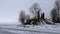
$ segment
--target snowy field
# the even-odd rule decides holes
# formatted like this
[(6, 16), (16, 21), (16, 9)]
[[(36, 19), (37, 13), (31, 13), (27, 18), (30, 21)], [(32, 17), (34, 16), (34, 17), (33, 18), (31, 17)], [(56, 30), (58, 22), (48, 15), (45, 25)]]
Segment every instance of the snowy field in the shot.
[(60, 24), (53, 25), (49, 25), (45, 24), (47, 25), (39, 25), (41, 26), (36, 25), (38, 26), (34, 25), (36, 26), (28, 25), (25, 27), (24, 27), (17, 25), (0, 25), (0, 34), (60, 34)]

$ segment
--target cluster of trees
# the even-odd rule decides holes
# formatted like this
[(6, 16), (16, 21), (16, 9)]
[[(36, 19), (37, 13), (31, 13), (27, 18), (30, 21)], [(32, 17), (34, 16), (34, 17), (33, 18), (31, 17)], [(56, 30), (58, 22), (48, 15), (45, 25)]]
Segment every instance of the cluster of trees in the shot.
[[(44, 13), (41, 14), (41, 9), (38, 3), (34, 3), (29, 9), (31, 10), (29, 11), (33, 16), (33, 18), (31, 18), (31, 16), (27, 14), (26, 16), (25, 11), (22, 10), (20, 13), (19, 22), (20, 20), (23, 25), (30, 24), (28, 25), (34, 24), (32, 25), (37, 25), (41, 22), (42, 22), (43, 19), (46, 23), (48, 23), (49, 25), (50, 21), (48, 21), (48, 20), (44, 18)], [(52, 22), (55, 22), (52, 24), (59, 23), (60, 23), (60, 6), (58, 2), (55, 3), (56, 5), (52, 10), (51, 12)]]
[(60, 6), (58, 2), (55, 2), (55, 6), (52, 10), (51, 13), (52, 21), (55, 23), (60, 23)]
[(33, 24), (34, 25), (38, 25), (37, 21), (38, 22), (42, 22), (40, 21), (44, 19), (44, 14), (43, 12), (41, 16), (40, 17), (41, 9), (38, 3), (34, 3), (29, 9), (31, 10), (29, 11), (32, 15), (33, 13), (33, 18), (30, 18), (30, 16), (25, 14), (24, 10), (23, 12), (22, 10), (20, 13), (19, 21), (21, 21), (23, 25), (29, 24), (29, 25)]

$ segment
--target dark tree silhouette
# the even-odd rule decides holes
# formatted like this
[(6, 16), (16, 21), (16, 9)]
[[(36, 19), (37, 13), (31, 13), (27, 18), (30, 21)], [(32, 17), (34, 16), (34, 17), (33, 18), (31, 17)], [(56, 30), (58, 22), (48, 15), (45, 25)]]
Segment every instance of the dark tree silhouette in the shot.
[(38, 3), (34, 3), (30, 8), (30, 12), (34, 15), (34, 18), (27, 20), (27, 23), (26, 21), (25, 25), (28, 24), (38, 25), (41, 21), (42, 22), (43, 19), (44, 21), (44, 14), (43, 12), (41, 16), (40, 17), (41, 9)]
[(22, 24), (24, 24), (26, 16), (25, 17), (25, 12), (22, 10), (19, 15), (19, 22), (20, 20)]
[(51, 13), (52, 19), (52, 21), (55, 23), (59, 23), (60, 21), (60, 12), (59, 14), (60, 10), (59, 12), (60, 8), (59, 3), (57, 2), (55, 2), (56, 7), (55, 5), (54, 10), (53, 8)]
[(28, 25), (26, 24), (32, 25), (30, 24), (37, 25), (38, 25), (37, 21), (38, 22), (40, 23), (44, 18), (44, 13), (42, 14), (42, 18), (40, 15), (41, 9), (38, 3), (34, 3), (30, 8), (30, 12), (34, 15), (32, 19), (31, 17), (31, 20), (29, 15), (25, 15), (25, 12), (21, 11), (20, 15), (20, 19), (19, 20), (23, 23), (21, 24)]
[(40, 13), (41, 9), (39, 4), (37, 3), (36, 3), (32, 4), (32, 6), (30, 7), (30, 11), (34, 16), (32, 17), (35, 17), (31, 19), (26, 22), (27, 23), (28, 21), (31, 25), (31, 23), (35, 25), (37, 25), (37, 22), (41, 21), (40, 20)]
[(42, 13), (41, 16), (42, 20), (44, 20), (44, 13)]
[(35, 16), (33, 17), (38, 18), (38, 14), (39, 16), (40, 14), (41, 9), (38, 3), (36, 3), (32, 4), (32, 6), (30, 8), (30, 12)]
[(40, 17), (40, 10), (38, 10), (37, 15), (38, 20)]
[(19, 15), (19, 22), (20, 20), (23, 25), (27, 22), (27, 20), (31, 19), (29, 18), (31, 17), (27, 14), (24, 13), (26, 12), (22, 10)]
[(56, 9), (53, 9), (51, 13), (52, 21), (55, 22), (56, 22), (56, 18), (57, 14), (56, 13)]
[(57, 15), (56, 20), (57, 23), (60, 23), (60, 6), (59, 2), (56, 2), (56, 8), (57, 6), (56, 11)]

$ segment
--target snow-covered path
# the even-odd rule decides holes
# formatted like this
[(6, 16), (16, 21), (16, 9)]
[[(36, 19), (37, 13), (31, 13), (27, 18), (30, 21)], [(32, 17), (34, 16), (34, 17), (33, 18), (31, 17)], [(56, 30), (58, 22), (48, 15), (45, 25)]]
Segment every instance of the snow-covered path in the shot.
[(60, 34), (60, 26), (56, 25), (57, 26), (53, 25), (46, 25), (42, 26), (36, 26), (30, 27), (32, 26), (27, 27), (23, 27), (19, 26), (20, 27), (16, 26), (0, 26), (0, 34)]

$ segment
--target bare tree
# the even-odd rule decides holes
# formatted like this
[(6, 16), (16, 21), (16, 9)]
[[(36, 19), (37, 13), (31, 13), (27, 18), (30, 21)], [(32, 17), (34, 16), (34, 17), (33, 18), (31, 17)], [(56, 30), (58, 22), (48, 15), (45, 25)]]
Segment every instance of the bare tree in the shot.
[(56, 2), (56, 8), (57, 6), (56, 10), (56, 14), (57, 14), (56, 18), (56, 22), (60, 23), (60, 2), (59, 4), (60, 0), (59, 2)]
[(60, 9), (59, 2), (55, 2), (55, 6), (56, 5), (52, 10), (51, 14), (52, 18), (52, 21), (56, 23), (59, 22), (60, 22)]
[(31, 19), (30, 18), (30, 15), (26, 14), (25, 11), (22, 10), (19, 15), (19, 22), (20, 20), (23, 25), (27, 22), (27, 20)]
[(25, 14), (26, 13), (22, 10), (19, 15), (19, 22), (20, 20), (23, 25), (25, 21), (24, 21), (26, 17)]
[(41, 11), (41, 9), (38, 3), (36, 3), (32, 4), (32, 6), (30, 8), (30, 12), (33, 14), (36, 19), (38, 15), (41, 15), (37, 13), (40, 11)]
[(54, 9), (56, 8), (52, 9), (51, 13), (52, 21), (55, 22), (56, 22), (56, 18), (57, 14), (56, 13), (56, 9)]

